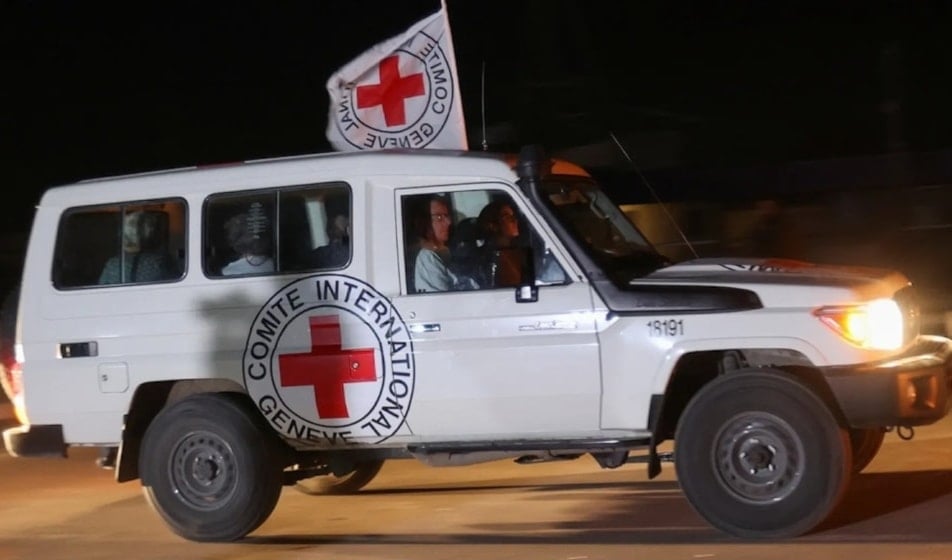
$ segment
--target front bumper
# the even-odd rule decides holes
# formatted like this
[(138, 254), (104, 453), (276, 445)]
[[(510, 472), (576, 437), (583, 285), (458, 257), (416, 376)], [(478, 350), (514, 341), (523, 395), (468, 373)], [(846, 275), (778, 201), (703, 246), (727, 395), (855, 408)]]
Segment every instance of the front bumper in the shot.
[(845, 366), (820, 367), (849, 425), (854, 428), (868, 428), (899, 425), (906, 426), (930, 424), (944, 417), (949, 409), (952, 386), (952, 340), (936, 336), (920, 336), (910, 349), (885, 361)]
[(4, 444), (8, 453), (15, 457), (67, 457), (62, 425), (22, 425), (4, 430), (3, 435)]

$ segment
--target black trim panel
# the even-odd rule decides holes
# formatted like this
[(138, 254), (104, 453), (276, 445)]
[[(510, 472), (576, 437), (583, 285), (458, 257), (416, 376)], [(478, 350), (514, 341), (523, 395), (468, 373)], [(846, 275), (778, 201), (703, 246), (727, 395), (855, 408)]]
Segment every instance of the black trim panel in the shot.
[(763, 308), (759, 295), (750, 290), (731, 287), (684, 285), (633, 285), (620, 290), (607, 281), (593, 283), (595, 288), (603, 298), (606, 304), (613, 313), (624, 316), (662, 313), (679, 314), (736, 312)]

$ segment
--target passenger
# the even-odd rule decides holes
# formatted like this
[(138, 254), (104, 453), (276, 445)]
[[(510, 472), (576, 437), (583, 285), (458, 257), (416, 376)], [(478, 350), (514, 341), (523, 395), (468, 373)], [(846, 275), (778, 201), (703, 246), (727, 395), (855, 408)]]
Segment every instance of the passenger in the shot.
[(158, 250), (161, 213), (155, 212), (134, 211), (126, 213), (123, 219), (122, 244), (122, 255), (109, 258), (100, 275), (99, 284), (113, 284), (135, 282), (151, 282), (171, 279), (178, 276), (178, 268), (169, 254)]
[(442, 197), (436, 196), (430, 199), (423, 215), (419, 216), (415, 222), (419, 242), (419, 246), (414, 265), (414, 291), (419, 292), (436, 292), (456, 290), (474, 289), (478, 287), (473, 280), (454, 274), (449, 268), (450, 256), (449, 242), (452, 219), (448, 203)]
[(488, 204), (479, 214), (478, 222), (484, 244), (484, 268), (483, 273), (487, 286), (500, 287), (518, 286), (523, 280), (522, 259), (524, 254), (515, 247), (520, 234), (518, 219), (514, 209), (507, 201), (495, 201)]
[(231, 247), (237, 253), (238, 258), (224, 266), (221, 271), (223, 275), (237, 275), (273, 272), (276, 267), (270, 254), (271, 250), (270, 219), (266, 216), (260, 203), (254, 203), (249, 212), (236, 215), (227, 220), (225, 224), (226, 237)]
[(345, 265), (350, 257), (350, 244), (351, 226), (350, 221), (345, 215), (338, 215), (329, 223), (328, 232), (329, 243), (315, 249), (309, 260), (309, 265), (316, 268), (336, 268)]

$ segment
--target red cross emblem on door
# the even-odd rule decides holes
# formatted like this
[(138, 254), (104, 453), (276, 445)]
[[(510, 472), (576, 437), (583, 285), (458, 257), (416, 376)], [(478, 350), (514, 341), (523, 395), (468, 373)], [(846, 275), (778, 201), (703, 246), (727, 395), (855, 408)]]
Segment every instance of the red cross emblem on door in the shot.
[(346, 383), (371, 382), (376, 380), (373, 348), (342, 349), (341, 330), (338, 316), (311, 316), (309, 320), (311, 351), (304, 353), (283, 354), (279, 356), (280, 384), (285, 387), (302, 386), (313, 386), (318, 416), (323, 419), (336, 418), (349, 418), (344, 388)]
[(356, 107), (363, 109), (370, 108), (378, 105), (382, 106), (385, 122), (388, 127), (406, 124), (405, 100), (411, 97), (421, 96), (425, 94), (423, 73), (416, 73), (401, 77), (399, 67), (399, 56), (393, 55), (382, 60), (379, 65), (379, 76), (380, 80), (379, 84), (357, 86), (356, 91)]

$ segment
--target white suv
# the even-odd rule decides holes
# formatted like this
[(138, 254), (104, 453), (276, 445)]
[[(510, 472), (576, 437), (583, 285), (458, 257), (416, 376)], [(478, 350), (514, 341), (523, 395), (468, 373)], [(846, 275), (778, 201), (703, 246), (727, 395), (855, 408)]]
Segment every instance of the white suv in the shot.
[(675, 467), (686, 496), (701, 515), (724, 532), (747, 537), (787, 537), (812, 530), (834, 509), (852, 477), (876, 455), (886, 427), (929, 424), (947, 414), (950, 373), (950, 340), (919, 335), (914, 289), (900, 272), (775, 260), (701, 259), (674, 264), (661, 257), (584, 170), (528, 149), (516, 161), (499, 156), (428, 151), (332, 154), (118, 177), (50, 189), (37, 209), (23, 275), (17, 336), (17, 408), (24, 425), (4, 432), (5, 447), (13, 455), (64, 455), (71, 445), (118, 446), (117, 481), (142, 480), (148, 499), (174, 532), (190, 540), (237, 540), (257, 528), (273, 511), (283, 484), (297, 484), (309, 492), (350, 492), (370, 482), (384, 460), (412, 457), (433, 465), (465, 464), (510, 457), (530, 462), (592, 454), (602, 467), (619, 468), (636, 448), (647, 451), (650, 477), (661, 471), (657, 444), (673, 438)]

